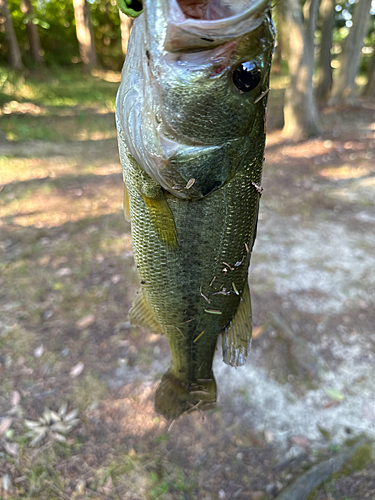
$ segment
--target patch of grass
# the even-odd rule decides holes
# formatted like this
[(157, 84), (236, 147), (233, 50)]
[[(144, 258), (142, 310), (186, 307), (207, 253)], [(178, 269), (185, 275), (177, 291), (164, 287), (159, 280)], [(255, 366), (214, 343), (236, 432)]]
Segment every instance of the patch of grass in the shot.
[(152, 361), (154, 357), (154, 351), (153, 353), (154, 348), (153, 345), (145, 344), (145, 345), (139, 348), (137, 352), (137, 364), (141, 367), (146, 368)]
[(189, 493), (197, 486), (195, 480), (188, 479), (179, 466), (171, 463), (165, 459), (161, 459), (159, 453), (151, 454), (135, 454), (134, 451), (128, 454), (121, 454), (116, 457), (115, 461), (108, 466), (106, 474), (111, 476), (117, 491), (129, 491), (140, 494), (142, 498), (173, 500), (179, 499), (181, 492)]
[(18, 76), (3, 69), (0, 72), (0, 105), (3, 109), (2, 128), (9, 140), (14, 141), (41, 140), (57, 142), (73, 140), (101, 140), (115, 137), (114, 107), (115, 97), (119, 83), (115, 81), (107, 81), (104, 72), (95, 76), (90, 74), (83, 74), (78, 68), (74, 69), (70, 68), (69, 71), (62, 69), (43, 70), (43, 80), (39, 73), (29, 73), (27, 77)]
[(0, 104), (12, 99), (13, 100), (17, 99), (21, 102), (27, 102), (31, 101), (39, 105), (64, 106), (70, 107), (79, 105), (103, 107), (104, 106), (108, 109), (113, 109), (114, 96), (119, 85), (119, 77), (110, 83), (106, 77), (106, 71), (96, 75), (84, 73), (78, 68), (70, 68), (69, 69), (59, 68), (44, 70), (42, 75), (40, 71), (34, 72), (30, 72), (26, 77), (10, 72), (5, 68), (1, 69), (0, 76), (1, 94)]
[(104, 394), (106, 390), (106, 386), (101, 382), (98, 379), (94, 374), (86, 374), (81, 378), (77, 381), (73, 388), (73, 393), (74, 405), (83, 411), (85, 409), (92, 403), (96, 400), (102, 399)]
[(348, 464), (344, 466), (339, 477), (343, 475), (349, 476), (353, 471), (360, 471), (364, 469), (372, 462), (373, 458), (373, 445), (370, 443), (364, 443), (358, 448), (351, 458)]
[(12, 359), (15, 360), (28, 354), (30, 349), (30, 345), (35, 342), (36, 336), (34, 333), (16, 324), (15, 326), (8, 327), (6, 333), (0, 337), (0, 346), (2, 349), (2, 353), (8, 350), (12, 353)]

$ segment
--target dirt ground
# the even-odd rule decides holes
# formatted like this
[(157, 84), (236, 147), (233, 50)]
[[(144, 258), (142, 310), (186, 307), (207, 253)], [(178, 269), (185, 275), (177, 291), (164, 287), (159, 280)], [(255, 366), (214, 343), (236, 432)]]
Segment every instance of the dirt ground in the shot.
[[(258, 235), (253, 254), (250, 275), (254, 322), (252, 352), (246, 366), (236, 370), (223, 364), (219, 345), (214, 365), (219, 394), (217, 409), (204, 413), (196, 412), (169, 423), (155, 413), (152, 402), (155, 389), (171, 358), (165, 338), (131, 326), (126, 315), (139, 286), (132, 255), (130, 229), (122, 214), (122, 183), (116, 143), (113, 137), (57, 143), (38, 141), (0, 145), (0, 413), (0, 499), (147, 499), (258, 500), (275, 498), (317, 462), (337, 455), (343, 446), (361, 437), (366, 442), (349, 462), (310, 493), (309, 500), (375, 499), (375, 462), (371, 443), (375, 437), (375, 103), (363, 102), (357, 108), (326, 108), (322, 113), (324, 136), (295, 144), (286, 143), (280, 134), (281, 114), (271, 101)], [(38, 428), (35, 423), (47, 408), (61, 414), (46, 412)]]

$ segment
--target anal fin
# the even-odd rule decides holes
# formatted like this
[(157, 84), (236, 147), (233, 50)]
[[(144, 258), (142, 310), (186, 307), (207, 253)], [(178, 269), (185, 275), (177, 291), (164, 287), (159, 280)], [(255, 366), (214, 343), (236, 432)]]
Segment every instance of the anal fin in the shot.
[(172, 212), (165, 198), (163, 191), (159, 190), (158, 196), (149, 197), (142, 193), (142, 196), (146, 206), (151, 222), (161, 239), (170, 249), (177, 249), (177, 234), (176, 227)]
[(159, 323), (155, 319), (151, 310), (144, 295), (143, 290), (141, 290), (139, 295), (133, 304), (129, 312), (129, 319), (131, 323), (138, 326), (142, 326), (149, 330), (153, 332), (162, 334), (164, 333)]
[(242, 294), (242, 300), (232, 321), (231, 322), (222, 334), (223, 361), (228, 364), (236, 367), (241, 366), (245, 363), (251, 344), (252, 330), (252, 318), (251, 307), (250, 290), (247, 282)]

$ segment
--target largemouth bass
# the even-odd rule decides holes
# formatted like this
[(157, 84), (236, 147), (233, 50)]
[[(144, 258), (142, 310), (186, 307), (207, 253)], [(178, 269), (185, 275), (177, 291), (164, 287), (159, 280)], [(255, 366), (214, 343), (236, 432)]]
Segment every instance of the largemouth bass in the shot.
[(124, 209), (131, 226), (134, 256), (142, 287), (140, 293), (129, 314), (132, 323), (166, 335), (172, 355), (172, 363), (156, 390), (155, 409), (167, 418), (175, 418), (192, 409), (213, 407), (216, 402), (216, 386), (212, 366), (218, 335), (222, 334), (223, 356), (225, 363), (235, 366), (244, 364), (251, 341), (251, 309), (248, 275), (250, 257), (256, 234), (265, 138), (265, 116), (274, 33), (268, 0), (143, 0), (143, 14), (135, 19), (116, 103), (116, 117), (119, 147), (125, 185)]

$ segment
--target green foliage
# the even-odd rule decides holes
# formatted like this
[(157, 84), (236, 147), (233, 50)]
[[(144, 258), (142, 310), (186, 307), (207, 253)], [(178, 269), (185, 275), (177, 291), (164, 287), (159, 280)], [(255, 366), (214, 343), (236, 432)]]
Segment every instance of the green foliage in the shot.
[[(75, 32), (74, 11), (72, 2), (65, 0), (52, 0), (48, 2), (43, 0), (37, 3), (32, 0), (32, 4), (34, 12), (33, 23), (37, 25), (42, 48), (44, 52), (44, 59), (48, 65), (53, 66), (70, 64), (73, 58), (79, 56), (78, 43)], [(29, 18), (21, 12), (19, 0), (7, 0), (11, 14), (14, 27), (24, 62), (27, 66), (32, 67), (33, 65), (29, 51), (29, 46), (26, 33), (26, 24)], [(4, 34), (0, 32), (0, 63), (6, 63), (6, 44), (2, 43), (4, 40)]]
[[(69, 65), (79, 62), (80, 58), (78, 42), (76, 36), (73, 2), (69, 0), (31, 0), (34, 11), (34, 15), (24, 15), (20, 9), (19, 0), (8, 0), (16, 35), (21, 51), (24, 64), (28, 67), (34, 67), (26, 34), (26, 23), (31, 18), (33, 23), (37, 25), (46, 64), (51, 67)], [(119, 11), (116, 0), (88, 0), (90, 4), (91, 19), (94, 33), (96, 51), (100, 64), (105, 68), (120, 70), (124, 59), (121, 46), (121, 35)], [(336, 7), (335, 27), (333, 33), (333, 40), (334, 44), (333, 53), (334, 57), (340, 52), (342, 44), (349, 31), (351, 23), (351, 17), (355, 3), (350, 0), (338, 0)], [(375, 42), (375, 12), (372, 12), (361, 65), (361, 72), (366, 71)], [(4, 33), (0, 31), (0, 65), (7, 65), (7, 46)], [(317, 41), (319, 41), (320, 24), (318, 24)]]
[(361, 470), (367, 467), (367, 466), (373, 459), (373, 449), (371, 443), (365, 443), (359, 447), (351, 458), (349, 464), (351, 468), (357, 471)]
[(96, 50), (100, 63), (105, 67), (117, 70), (121, 68), (124, 58), (121, 46), (121, 35), (119, 11), (117, 5), (116, 0), (95, 0), (91, 2), (91, 17), (94, 33)]
[[(37, 25), (44, 58), (48, 66), (61, 66), (79, 62), (79, 48), (76, 33), (73, 4), (72, 0), (41, 0), (37, 2), (32, 0), (33, 11), (32, 22)], [(115, 0), (91, 0), (91, 17), (94, 33), (96, 50), (100, 63), (105, 67), (112, 69), (120, 69), (124, 59), (121, 47), (121, 37), (119, 11)], [(27, 67), (33, 67), (26, 31), (26, 24), (30, 19), (30, 15), (24, 15), (20, 9), (19, 0), (8, 0), (9, 7), (17, 39), (21, 50), (23, 61)], [(7, 46), (4, 33), (0, 31), (0, 65), (7, 65)]]
[(151, 498), (155, 498), (159, 497), (168, 491), (168, 484), (164, 482), (165, 483), (162, 483), (156, 487), (150, 490), (150, 496)]
[[(44, 50), (44, 57), (46, 64), (52, 66), (65, 65), (71, 63), (79, 54), (78, 42), (76, 37), (73, 4), (71, 1), (61, 0), (52, 0), (49, 2), (43, 1), (34, 6), (34, 12), (38, 12), (42, 20), (46, 22), (46, 26), (38, 26), (38, 30), (42, 47)], [(38, 6), (38, 11), (35, 10)]]

